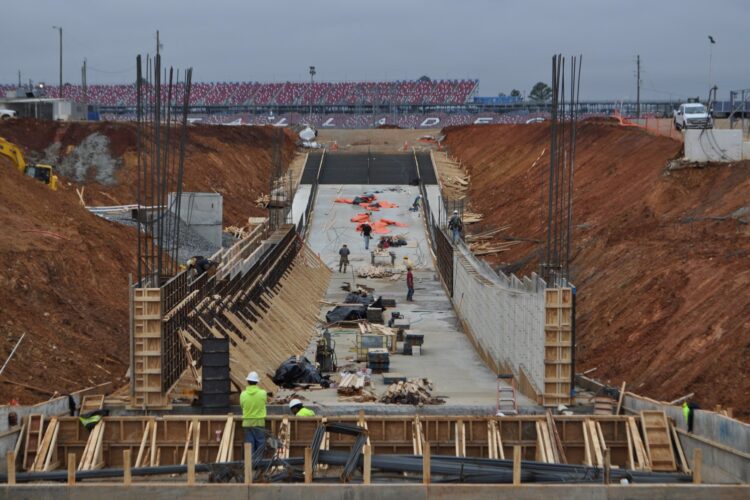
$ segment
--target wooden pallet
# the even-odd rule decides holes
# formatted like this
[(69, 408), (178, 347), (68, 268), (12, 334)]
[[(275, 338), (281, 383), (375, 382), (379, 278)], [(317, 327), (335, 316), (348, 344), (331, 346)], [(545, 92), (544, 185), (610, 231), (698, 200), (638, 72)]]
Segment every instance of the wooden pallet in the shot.
[(28, 470), (34, 462), (39, 447), (42, 439), (42, 433), (44, 426), (44, 416), (40, 414), (30, 414), (28, 418), (28, 424), (26, 427), (26, 432), (24, 454), (22, 466), (24, 470)]
[(660, 471), (671, 472), (677, 469), (671, 441), (669, 426), (665, 412), (661, 411), (641, 411), (641, 419), (646, 447), (651, 465), (652, 471)]

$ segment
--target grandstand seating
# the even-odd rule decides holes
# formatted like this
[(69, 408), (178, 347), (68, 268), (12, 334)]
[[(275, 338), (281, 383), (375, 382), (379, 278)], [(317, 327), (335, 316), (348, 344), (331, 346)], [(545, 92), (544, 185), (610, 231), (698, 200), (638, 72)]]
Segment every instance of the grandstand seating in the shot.
[[(461, 104), (469, 101), (478, 84), (477, 80), (422, 80), (418, 81), (313, 83), (304, 83), (210, 82), (194, 83), (191, 92), (190, 105), (224, 106), (249, 105), (266, 106), (281, 105), (285, 106), (314, 104), (323, 105), (365, 105), (390, 103), (407, 105), (436, 104)], [(134, 106), (136, 101), (135, 84), (88, 85), (87, 102), (106, 106)], [(78, 101), (84, 101), (82, 86), (65, 84), (63, 96)], [(46, 92), (48, 97), (60, 97), (57, 86), (46, 86)], [(13, 91), (14, 86), (5, 85), (0, 88)]]

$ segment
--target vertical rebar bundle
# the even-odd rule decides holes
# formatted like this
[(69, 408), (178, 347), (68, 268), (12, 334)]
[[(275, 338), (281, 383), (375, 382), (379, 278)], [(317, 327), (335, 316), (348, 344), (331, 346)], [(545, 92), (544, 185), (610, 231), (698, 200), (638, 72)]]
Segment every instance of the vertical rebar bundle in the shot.
[(542, 265), (542, 276), (549, 286), (556, 286), (570, 280), (571, 243), (573, 230), (573, 202), (576, 132), (579, 109), (579, 97), (582, 56), (573, 56), (570, 60), (570, 79), (568, 83), (569, 96), (566, 96), (565, 78), (566, 66), (565, 58), (558, 54), (552, 57), (552, 90), (550, 138), (550, 159), (548, 177), (547, 237), (544, 261)]
[(162, 77), (161, 56), (158, 52), (153, 59), (148, 58), (144, 69), (141, 56), (137, 56), (136, 70), (137, 74), (136, 90), (137, 96), (137, 175), (136, 186), (138, 211), (138, 282), (140, 287), (159, 287), (163, 278), (176, 274), (179, 264), (177, 260), (179, 245), (180, 229), (179, 220), (184, 170), (185, 145), (187, 137), (187, 118), (192, 76), (192, 68), (186, 70), (184, 80), (180, 85), (175, 82), (173, 68), (165, 69)]

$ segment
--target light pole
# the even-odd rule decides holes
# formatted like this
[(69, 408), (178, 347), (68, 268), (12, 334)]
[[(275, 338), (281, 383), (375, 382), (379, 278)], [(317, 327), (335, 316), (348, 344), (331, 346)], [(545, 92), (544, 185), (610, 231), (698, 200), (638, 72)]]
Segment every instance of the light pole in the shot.
[(51, 27), (59, 31), (59, 86), (58, 97), (63, 98), (63, 28), (56, 26)]
[(313, 91), (314, 77), (316, 73), (315, 66), (309, 66), (310, 82), (310, 94), (309, 121), (312, 125), (312, 119), (313, 97)]
[(712, 35), (708, 35), (709, 43), (709, 59), (708, 78), (709, 90), (713, 85), (711, 76), (712, 72), (712, 56), (713, 46), (716, 42)]

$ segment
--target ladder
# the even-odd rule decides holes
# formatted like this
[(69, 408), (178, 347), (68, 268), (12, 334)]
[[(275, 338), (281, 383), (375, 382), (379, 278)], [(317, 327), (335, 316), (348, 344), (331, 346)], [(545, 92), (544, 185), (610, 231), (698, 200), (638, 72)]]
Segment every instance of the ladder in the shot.
[(26, 430), (25, 446), (22, 467), (26, 470), (31, 467), (35, 460), (37, 452), (40, 447), (44, 425), (44, 416), (41, 414), (29, 414), (28, 423)]
[[(496, 414), (501, 413), (505, 415), (517, 415), (518, 413), (515, 385), (515, 380), (512, 375), (502, 374), (498, 374), (497, 379), (497, 395)], [(507, 380), (510, 380), (510, 385), (505, 385)]]

